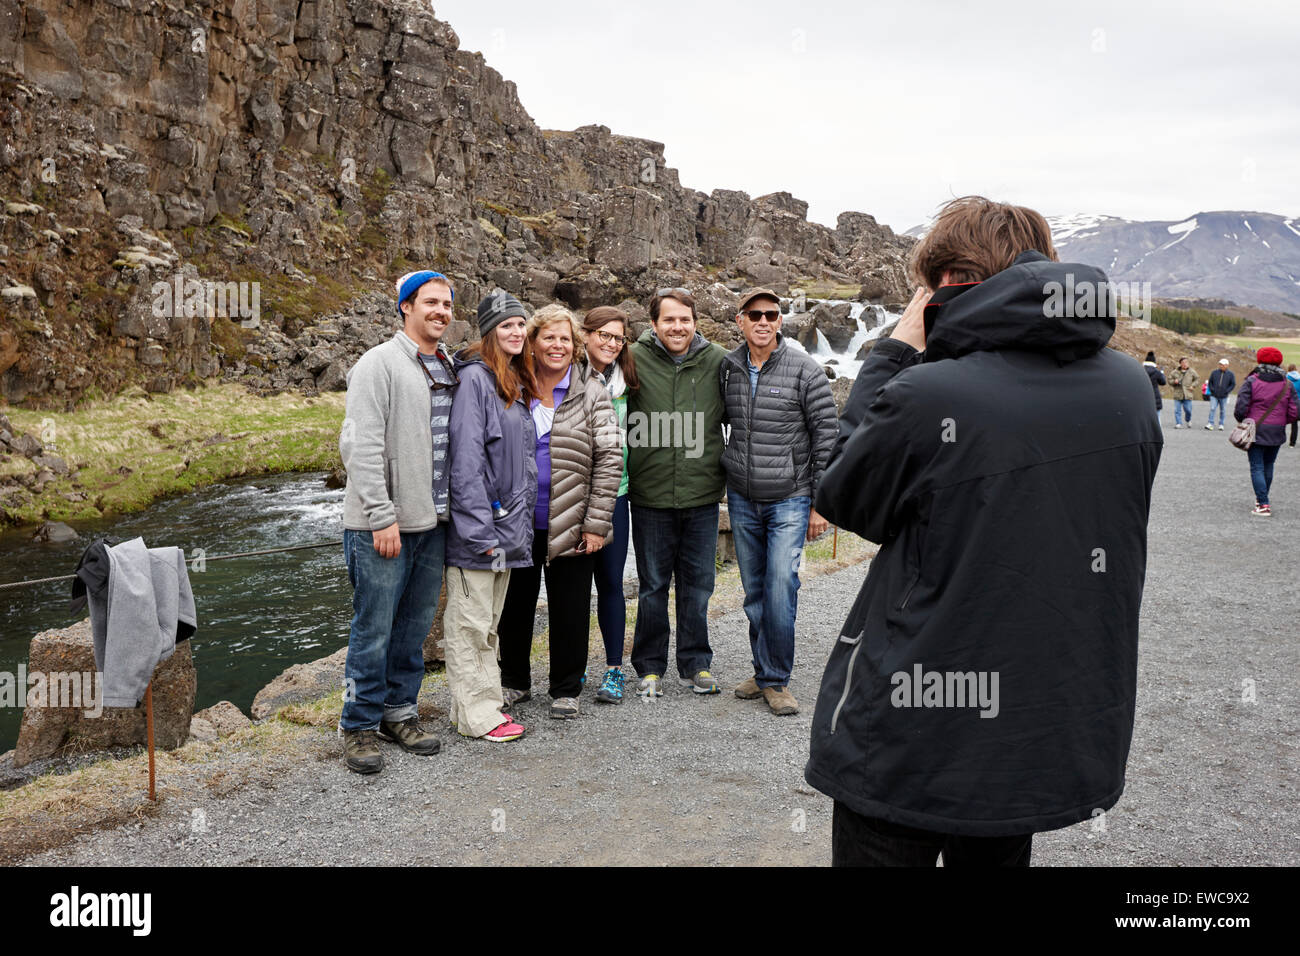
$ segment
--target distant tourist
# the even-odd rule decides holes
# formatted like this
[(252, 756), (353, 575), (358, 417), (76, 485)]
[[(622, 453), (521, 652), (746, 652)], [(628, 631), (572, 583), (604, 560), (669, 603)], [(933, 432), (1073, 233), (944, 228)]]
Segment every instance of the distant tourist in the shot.
[(1208, 382), (1209, 419), (1205, 427), (1207, 431), (1213, 429), (1215, 414), (1217, 408), (1219, 420), (1218, 429), (1224, 431), (1224, 419), (1226, 408), (1226, 399), (1236, 388), (1235, 376), (1229, 367), (1229, 360), (1225, 358), (1220, 360), (1219, 367), (1210, 374)]
[(1086, 821), (1115, 805), (1121, 795), (1134, 723), (1138, 640), (1151, 488), (1164, 441), (1157, 421), (1131, 412), (1149, 401), (1149, 380), (1127, 357), (1105, 347), (1115, 330), (1115, 316), (1089, 308), (1053, 320), (1046, 289), (1069, 286), (1089, 297), (1108, 280), (1101, 269), (1057, 261), (1048, 224), (1035, 210), (966, 197), (949, 202), (912, 252), (911, 273), (922, 282), (896, 327), (865, 359), (842, 414), (837, 445), (816, 494), (816, 507), (829, 521), (882, 545), (832, 651), (817, 699), (806, 779), (834, 799), (832, 863), (931, 866), (942, 853), (944, 865), (1028, 865), (1033, 833)]
[(531, 568), (535, 503), (537, 498), (536, 431), (525, 401), (537, 395), (531, 359), (526, 347), (524, 306), (511, 294), (497, 289), (478, 304), (477, 316), (481, 339), (454, 357), (460, 383), (451, 418), (451, 524), (447, 548), (448, 579), (444, 639), (451, 721), (461, 735), (504, 743), (522, 737), (526, 729), (504, 711), (498, 658), (498, 627), (513, 568)]
[(794, 662), (799, 566), (805, 541), (823, 534), (829, 523), (812, 507), (812, 499), (837, 437), (837, 412), (824, 369), (805, 352), (790, 348), (780, 331), (782, 320), (778, 297), (771, 289), (755, 288), (742, 294), (736, 318), (746, 342), (728, 354), (722, 367), (723, 391), (730, 434), (722, 460), (727, 477), (728, 510), (745, 597), (754, 674), (734, 689), (741, 700), (763, 697), (774, 715), (797, 714), (798, 703), (788, 686)]
[(612, 531), (612, 513), (624, 465), (616, 416), (603, 383), (587, 367), (574, 361), (579, 328), (573, 314), (560, 304), (540, 308), (527, 323), (528, 348), (532, 355), (537, 394), (528, 401), (536, 433), (537, 500), (532, 515), (532, 562), (512, 571), (500, 621), (501, 679), (505, 706), (531, 699), (531, 654), (535, 616), (543, 574), (546, 582), (548, 620), (550, 717), (560, 719), (576, 718), (588, 660), (591, 597), (595, 560)]
[[(606, 673), (594, 696), (598, 702), (621, 704), (624, 698), (625, 675), (622, 669), (626, 636), (626, 603), (623, 580), (630, 536), (630, 521), (628, 501), (627, 443), (621, 439), (623, 468), (612, 517), (612, 540), (596, 553), (594, 578), (597, 595), (597, 618), (606, 654)], [(628, 397), (637, 390), (639, 383), (628, 339), (630, 329), (627, 315), (615, 307), (603, 306), (590, 310), (583, 319), (582, 328), (588, 364), (609, 394), (621, 430), (625, 430)]]
[(661, 697), (670, 641), (668, 598), (670, 583), (676, 585), (676, 666), (681, 679), (699, 694), (717, 694), (721, 687), (710, 671), (713, 654), (708, 635), (707, 608), (714, 589), (719, 507), (725, 486), (721, 462), (723, 406), (719, 386), (719, 369), (726, 351), (697, 333), (695, 300), (686, 288), (662, 288), (650, 302), (651, 327), (631, 347), (641, 388), (628, 398), (628, 465), (632, 531), (640, 588), (631, 662), (640, 678), (637, 694), (650, 698)]
[(1185, 416), (1187, 429), (1192, 427), (1192, 403), (1195, 396), (1195, 387), (1200, 380), (1195, 370), (1191, 369), (1187, 358), (1181, 358), (1179, 362), (1178, 368), (1171, 373), (1170, 382), (1172, 386), (1175, 415), (1175, 428), (1183, 428), (1182, 420)]
[(427, 270), (409, 273), (397, 281), (397, 313), (404, 326), (392, 339), (368, 350), (348, 372), (345, 416), (339, 446), (346, 473), (343, 549), (354, 592), (341, 720), (346, 767), (360, 774), (378, 773), (384, 766), (378, 735), (417, 755), (437, 754), (441, 741), (420, 727), (416, 701), (424, 673), (423, 645), (436, 615), (444, 565), (445, 529), (449, 505), (448, 439), (452, 397), (458, 380), (440, 339), (452, 319), (453, 291), (445, 275)]
[[(1288, 366), (1287, 378), (1293, 389), (1297, 395), (1297, 399), (1300, 400), (1300, 371), (1294, 363)], [(1289, 443), (1290, 447), (1295, 448), (1297, 444), (1297, 422), (1292, 422), (1290, 428), (1290, 434)]]
[(1286, 425), (1300, 420), (1300, 397), (1280, 368), (1284, 356), (1276, 347), (1264, 347), (1258, 350), (1256, 357), (1258, 364), (1242, 384), (1234, 409), (1234, 416), (1239, 423), (1249, 418), (1255, 422), (1255, 441), (1248, 450), (1251, 479), (1256, 501), (1252, 514), (1271, 518), (1269, 495), (1276, 457), (1286, 435)]
[(1143, 363), (1143, 367), (1150, 380), (1154, 395), (1155, 408), (1157, 413), (1157, 420), (1160, 421), (1160, 415), (1163, 405), (1160, 387), (1166, 385), (1166, 378), (1163, 372), (1157, 365), (1154, 353), (1149, 350)]

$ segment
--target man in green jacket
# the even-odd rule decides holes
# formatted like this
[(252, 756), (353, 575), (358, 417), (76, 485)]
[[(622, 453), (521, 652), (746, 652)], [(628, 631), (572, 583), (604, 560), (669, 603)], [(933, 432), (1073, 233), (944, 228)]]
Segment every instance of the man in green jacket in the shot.
[(687, 289), (660, 289), (650, 304), (651, 327), (631, 347), (641, 387), (628, 398), (627, 426), (629, 501), (639, 584), (638, 611), (631, 662), (640, 678), (638, 695), (649, 698), (662, 696), (661, 680), (667, 669), (670, 636), (667, 602), (670, 580), (676, 579), (677, 667), (681, 679), (699, 694), (718, 694), (720, 685), (710, 672), (712, 650), (708, 640), (707, 605), (713, 592), (719, 504), (724, 492), (725, 476), (721, 463), (723, 404), (718, 382), (725, 351), (696, 332), (695, 300)]
[(1169, 376), (1169, 383), (1172, 387), (1175, 413), (1175, 428), (1183, 428), (1182, 418), (1186, 417), (1186, 427), (1190, 429), (1192, 425), (1192, 401), (1195, 395), (1195, 388), (1200, 380), (1195, 370), (1191, 369), (1187, 358), (1181, 358), (1177, 369)]

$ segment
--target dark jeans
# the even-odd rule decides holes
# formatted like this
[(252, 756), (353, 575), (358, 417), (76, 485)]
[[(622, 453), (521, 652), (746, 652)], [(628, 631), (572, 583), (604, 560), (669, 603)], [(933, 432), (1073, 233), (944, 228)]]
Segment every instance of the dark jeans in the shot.
[(832, 830), (832, 866), (887, 866), (934, 867), (941, 853), (944, 867), (997, 867), (1028, 866), (1030, 862), (1032, 834), (1004, 837), (978, 837), (953, 835), (909, 827), (858, 814), (837, 800), (834, 804)]
[(1248, 456), (1252, 483), (1256, 499), (1258, 504), (1269, 504), (1269, 491), (1273, 478), (1274, 464), (1281, 445), (1266, 446), (1255, 443), (1248, 450)]
[(616, 499), (613, 514), (613, 537), (610, 543), (596, 552), (594, 577), (597, 596), (597, 616), (605, 648), (608, 667), (618, 667), (623, 663), (626, 625), (626, 601), (624, 595), (623, 577), (629, 538), (629, 511), (627, 498), (624, 494)]
[(556, 558), (546, 565), (547, 533), (545, 529), (536, 529), (533, 541), (533, 566), (512, 569), (498, 628), (502, 687), (527, 691), (531, 686), (531, 653), (535, 617), (543, 573), (546, 579), (549, 631), (550, 682), (549, 693), (552, 698), (577, 698), (581, 692), (583, 675), (587, 667), (594, 554)]
[(382, 558), (374, 549), (372, 532), (344, 529), (343, 544), (349, 579), (354, 589), (352, 618), (345, 669), (345, 693), (340, 725), (345, 731), (377, 729), (381, 720), (396, 722), (417, 716), (417, 698), (424, 673), (423, 646), (436, 614), (444, 566), (445, 528), (440, 526), (424, 532), (401, 533), (401, 552), (393, 558)]
[(670, 639), (668, 596), (670, 581), (676, 582), (677, 668), (683, 678), (690, 679), (701, 670), (709, 670), (713, 656), (708, 637), (707, 607), (714, 588), (719, 509), (717, 503), (688, 509), (660, 509), (631, 505), (633, 541), (639, 580), (638, 608), (631, 662), (638, 676), (665, 675)]
[(1297, 443), (1297, 432), (1299, 423), (1293, 421), (1290, 426), (1289, 440), (1289, 444), (1291, 447), (1295, 447)]
[(788, 685), (794, 662), (797, 596), (800, 585), (799, 571), (810, 516), (811, 498), (805, 495), (772, 502), (752, 502), (733, 490), (728, 491), (728, 507), (745, 598), (744, 609), (749, 621), (749, 634), (756, 682), (759, 687), (784, 687)]

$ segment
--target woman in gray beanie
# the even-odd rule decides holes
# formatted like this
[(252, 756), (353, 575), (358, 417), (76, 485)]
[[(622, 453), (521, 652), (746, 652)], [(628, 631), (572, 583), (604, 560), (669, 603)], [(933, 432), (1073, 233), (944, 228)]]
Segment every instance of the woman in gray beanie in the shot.
[(534, 424), (526, 403), (536, 395), (531, 357), (525, 348), (525, 308), (508, 293), (497, 289), (478, 305), (480, 340), (453, 357), (459, 383), (450, 418), (451, 522), (447, 540), (447, 604), (444, 621), (444, 648), (451, 701), (449, 717), (460, 734), (499, 743), (520, 738), (526, 729), (503, 712), (501, 678), (498, 663), (498, 626), (512, 568), (532, 566), (533, 513), (537, 494)]

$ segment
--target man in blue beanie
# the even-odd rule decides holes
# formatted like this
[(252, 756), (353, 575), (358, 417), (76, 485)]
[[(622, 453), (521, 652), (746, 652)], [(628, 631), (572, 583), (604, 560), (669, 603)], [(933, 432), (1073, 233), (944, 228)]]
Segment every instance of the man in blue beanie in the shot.
[(344, 705), (340, 722), (346, 767), (361, 774), (378, 773), (384, 765), (377, 738), (393, 741), (409, 753), (431, 756), (440, 750), (440, 740), (420, 728), (416, 701), (424, 670), (422, 647), (436, 614), (443, 571), (449, 483), (448, 449), (450, 410), (457, 378), (440, 339), (452, 320), (453, 290), (443, 274), (426, 270), (406, 274), (397, 283), (397, 310), (404, 327), (390, 340), (367, 351), (349, 372), (345, 415), (339, 445), (346, 472), (343, 547), (354, 596), (345, 678)]

